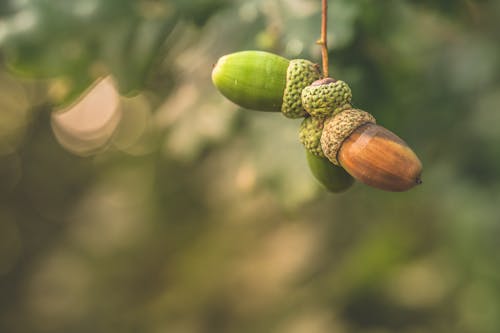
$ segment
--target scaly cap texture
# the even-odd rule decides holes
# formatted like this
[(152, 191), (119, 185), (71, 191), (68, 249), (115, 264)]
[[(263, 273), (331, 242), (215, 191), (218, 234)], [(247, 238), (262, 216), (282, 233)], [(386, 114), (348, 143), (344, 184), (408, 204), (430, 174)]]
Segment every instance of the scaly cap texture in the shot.
[(313, 154), (319, 157), (325, 157), (322, 150), (320, 141), (323, 127), (324, 120), (320, 118), (308, 117), (302, 121), (299, 132), (299, 138), (300, 142), (304, 145), (307, 150)]
[(358, 127), (366, 123), (376, 123), (375, 118), (367, 112), (356, 109), (350, 109), (341, 112), (325, 121), (321, 138), (321, 147), (326, 157), (335, 165), (340, 165), (337, 159), (338, 152), (344, 140)]
[(352, 97), (352, 93), (350, 87), (343, 81), (330, 78), (326, 78), (314, 82), (310, 85), (304, 88), (301, 94), (302, 105), (311, 116), (325, 118), (351, 107), (350, 104)]
[(304, 117), (308, 114), (302, 106), (301, 95), (303, 89), (321, 77), (319, 66), (307, 60), (301, 59), (295, 59), (290, 61), (287, 71), (286, 80), (286, 85), (283, 96), (283, 101), (281, 110), (284, 115), (289, 118), (299, 118)]

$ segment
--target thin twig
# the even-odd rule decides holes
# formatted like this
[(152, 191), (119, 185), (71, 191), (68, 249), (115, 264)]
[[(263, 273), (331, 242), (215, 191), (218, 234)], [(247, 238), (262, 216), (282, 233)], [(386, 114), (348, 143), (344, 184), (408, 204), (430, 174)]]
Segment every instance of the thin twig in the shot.
[(323, 75), (325, 78), (329, 76), (328, 71), (328, 58), (327, 35), (327, 23), (328, 17), (327, 13), (328, 11), (328, 7), (327, 0), (322, 0), (322, 16), (321, 33), (321, 37), (317, 42), (317, 44), (321, 46), (322, 58), (323, 71)]

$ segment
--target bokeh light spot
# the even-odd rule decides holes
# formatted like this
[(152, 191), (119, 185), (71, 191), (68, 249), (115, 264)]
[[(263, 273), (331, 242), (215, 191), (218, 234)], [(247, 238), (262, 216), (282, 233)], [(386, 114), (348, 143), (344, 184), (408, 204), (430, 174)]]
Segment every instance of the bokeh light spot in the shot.
[(111, 76), (99, 81), (83, 96), (73, 105), (64, 110), (52, 113), (52, 128), (59, 143), (68, 150), (78, 155), (87, 156), (102, 150), (110, 140), (118, 125), (121, 118), (120, 98)]
[(113, 145), (120, 150), (134, 156), (140, 156), (151, 152), (154, 148), (154, 130), (151, 107), (149, 102), (146, 97), (141, 95), (131, 98), (122, 98), (122, 118), (119, 126), (113, 138)]

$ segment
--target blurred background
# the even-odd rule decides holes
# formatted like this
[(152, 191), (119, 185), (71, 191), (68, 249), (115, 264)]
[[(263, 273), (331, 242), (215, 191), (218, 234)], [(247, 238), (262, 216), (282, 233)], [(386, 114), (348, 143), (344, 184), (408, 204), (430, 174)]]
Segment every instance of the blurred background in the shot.
[(240, 109), (223, 98), (210, 83), (211, 66), (224, 54), (246, 49), (268, 50), (290, 58), (306, 58), (319, 62), (320, 0), (3, 0), (0, 4), (0, 332), (128, 332), (183, 333), (214, 332), (341, 333), (500, 332), (500, 2), (492, 0), (374, 1), (329, 0), (330, 74), (351, 84), (354, 106), (372, 112), (382, 124), (406, 140), (424, 162), (423, 185), (405, 193), (388, 193), (357, 184), (343, 194), (327, 194), (310, 175), (297, 135), (300, 120), (289, 120), (276, 113), (261, 113)]

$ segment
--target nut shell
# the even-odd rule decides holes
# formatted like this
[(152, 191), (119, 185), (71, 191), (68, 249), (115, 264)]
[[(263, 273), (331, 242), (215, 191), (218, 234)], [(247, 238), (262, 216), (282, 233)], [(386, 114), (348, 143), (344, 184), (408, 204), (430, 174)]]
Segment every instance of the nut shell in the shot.
[(212, 71), (212, 81), (219, 91), (227, 98), (239, 106), (249, 109), (263, 111), (281, 111), (286, 81), (287, 71), (290, 61), (287, 59), (272, 53), (260, 51), (242, 51), (223, 56), (217, 62)]
[(380, 126), (371, 123), (367, 123), (359, 127), (350, 134), (344, 141), (338, 153), (338, 160), (344, 169), (355, 178), (364, 183), (373, 187), (388, 191), (405, 191), (421, 183), (422, 164), (415, 154), (402, 139), (390, 131)]

